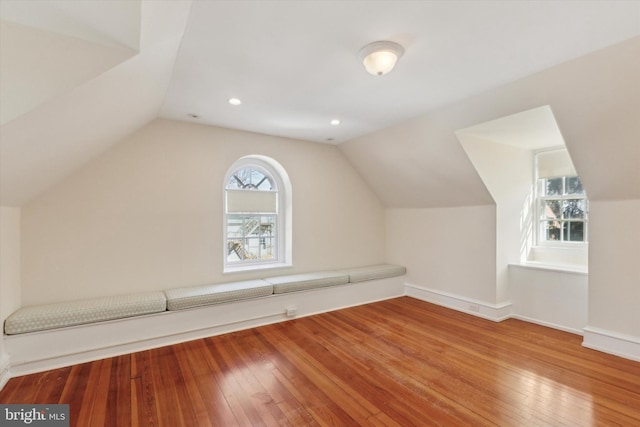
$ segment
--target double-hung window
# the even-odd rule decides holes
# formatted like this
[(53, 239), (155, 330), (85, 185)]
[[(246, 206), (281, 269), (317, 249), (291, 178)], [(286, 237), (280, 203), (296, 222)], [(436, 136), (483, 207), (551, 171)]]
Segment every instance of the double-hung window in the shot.
[(582, 184), (576, 172), (566, 149), (557, 149), (549, 151), (543, 151), (536, 154), (536, 196), (537, 202), (538, 244), (545, 245), (564, 246), (577, 243), (586, 243), (588, 236), (588, 200)]
[(290, 265), (291, 242), (290, 235), (291, 212), (290, 193), (290, 184), (284, 170), (277, 162), (263, 156), (248, 156), (234, 163), (225, 179), (224, 264), (226, 272), (276, 267)]

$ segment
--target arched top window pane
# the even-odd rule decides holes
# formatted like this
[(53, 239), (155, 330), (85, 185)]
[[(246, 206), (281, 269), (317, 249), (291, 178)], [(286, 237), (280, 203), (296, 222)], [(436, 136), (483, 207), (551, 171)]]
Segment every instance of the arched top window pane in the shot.
[(269, 174), (264, 171), (254, 167), (245, 167), (237, 170), (232, 173), (227, 183), (226, 189), (239, 189), (248, 190), (271, 191), (277, 190), (274, 179)]

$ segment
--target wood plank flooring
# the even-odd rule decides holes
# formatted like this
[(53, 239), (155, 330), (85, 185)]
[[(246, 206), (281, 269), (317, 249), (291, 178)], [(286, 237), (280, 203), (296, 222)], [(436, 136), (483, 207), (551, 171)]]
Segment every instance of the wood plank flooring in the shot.
[(0, 403), (70, 403), (71, 426), (91, 426), (390, 426), (640, 426), (640, 363), (634, 362), (581, 347), (581, 337), (516, 320), (494, 323), (407, 297), (380, 302), (253, 329), (11, 379), (0, 393)]

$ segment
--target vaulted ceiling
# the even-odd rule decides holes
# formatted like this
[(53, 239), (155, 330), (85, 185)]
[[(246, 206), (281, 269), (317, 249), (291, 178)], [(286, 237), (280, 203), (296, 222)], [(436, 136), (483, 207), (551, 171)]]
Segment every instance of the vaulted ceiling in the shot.
[[(340, 144), (482, 93), (572, 59), (640, 35), (640, 1), (509, 2), (497, 1), (460, 2), (440, 1), (140, 1), (2, 0), (0, 45), (0, 200), (3, 205), (22, 205), (79, 166), (157, 117), (221, 126), (310, 141)], [(365, 73), (357, 53), (364, 44), (380, 39), (396, 41), (404, 46), (406, 52), (392, 73), (378, 78)], [(231, 97), (242, 98), (243, 104), (235, 108), (226, 102)], [(342, 120), (338, 127), (328, 124), (334, 118)]]

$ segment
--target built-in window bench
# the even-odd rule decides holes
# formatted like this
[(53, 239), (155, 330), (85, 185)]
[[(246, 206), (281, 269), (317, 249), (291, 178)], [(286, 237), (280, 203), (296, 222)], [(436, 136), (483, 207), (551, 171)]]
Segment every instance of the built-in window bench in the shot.
[(4, 325), (5, 341), (13, 376), (180, 342), (280, 321), (296, 316), (303, 316), (400, 296), (404, 293), (403, 276), (407, 270), (401, 266), (383, 264), (336, 271), (328, 271), (270, 277), (262, 279), (172, 289), (26, 307), (19, 309), (7, 318)]

